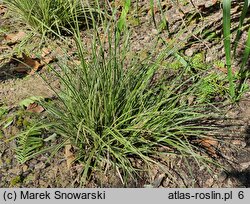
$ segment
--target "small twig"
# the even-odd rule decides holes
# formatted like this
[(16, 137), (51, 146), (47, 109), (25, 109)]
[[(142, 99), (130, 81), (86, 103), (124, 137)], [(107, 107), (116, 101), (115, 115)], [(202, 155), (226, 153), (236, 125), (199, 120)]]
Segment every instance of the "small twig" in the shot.
[(116, 165), (116, 169), (120, 179), (123, 185), (124, 185), (124, 181), (121, 175), (117, 166)]

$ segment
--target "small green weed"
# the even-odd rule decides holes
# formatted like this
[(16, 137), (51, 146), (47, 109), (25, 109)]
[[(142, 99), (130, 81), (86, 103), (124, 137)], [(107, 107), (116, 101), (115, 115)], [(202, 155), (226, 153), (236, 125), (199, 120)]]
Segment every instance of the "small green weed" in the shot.
[(15, 177), (11, 179), (10, 183), (10, 187), (15, 187), (22, 182), (21, 176), (17, 175), (19, 176), (15, 176)]
[[(8, 113), (9, 108), (6, 106), (1, 106), (0, 109), (0, 126), (1, 128), (6, 126), (7, 122), (4, 116)], [(0, 139), (4, 138), (3, 137), (3, 133), (1, 129), (0, 131)]]
[(8, 116), (9, 108), (10, 107), (5, 106), (1, 106), (0, 109), (0, 127), (3, 129), (5, 129), (10, 126), (13, 122), (14, 117), (12, 116)]
[(196, 54), (192, 57), (191, 57), (190, 61), (190, 65), (193, 69), (198, 70), (206, 70), (208, 65), (205, 62), (205, 57), (203, 52), (201, 52)]
[(6, 106), (1, 106), (0, 109), (0, 120), (1, 118), (1, 117), (8, 113), (9, 108)]
[(197, 98), (198, 103), (212, 103), (216, 101), (215, 98), (221, 98), (221, 99), (225, 98), (225, 93), (227, 93), (226, 85), (225, 87), (226, 82), (224, 78), (215, 73), (211, 73), (213, 74), (209, 74), (206, 76), (201, 78), (200, 83), (198, 87)]
[(42, 133), (41, 135), (40, 126), (38, 129), (36, 125), (35, 125), (31, 127), (30, 126), (29, 130), (22, 133), (18, 135), (17, 140), (16, 156), (18, 161), (22, 164), (24, 163), (31, 158), (35, 156), (34, 155), (38, 153), (40, 149), (43, 145), (43, 140), (41, 137)]

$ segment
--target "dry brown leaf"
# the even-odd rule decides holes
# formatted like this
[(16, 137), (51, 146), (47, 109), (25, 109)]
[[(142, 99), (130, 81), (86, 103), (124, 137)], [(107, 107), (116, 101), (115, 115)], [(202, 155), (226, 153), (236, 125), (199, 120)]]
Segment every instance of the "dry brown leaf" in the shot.
[(1, 45), (0, 48), (1, 52), (3, 50), (11, 49), (11, 47), (6, 45)]
[(44, 47), (43, 49), (42, 47), (42, 52), (41, 56), (44, 57), (51, 53), (51, 49)]
[(41, 65), (46, 65), (54, 61), (55, 59), (49, 56), (45, 56), (47, 57), (43, 57), (41, 60)]
[(204, 146), (207, 147), (214, 146), (214, 147), (218, 145), (218, 141), (217, 141), (213, 139), (203, 139), (199, 142)]
[(67, 167), (69, 170), (71, 168), (72, 164), (75, 159), (75, 157), (73, 153), (71, 152), (72, 146), (73, 145), (66, 145), (65, 148), (65, 154), (64, 155), (66, 159)]
[[(48, 64), (54, 61), (55, 59), (55, 57), (53, 57), (49, 54), (51, 54), (51, 49), (47, 48), (42, 48), (41, 52), (41, 56), (40, 65), (41, 63), (40, 67)], [(31, 54), (31, 58), (34, 59), (37, 57), (33, 54), (32, 56)]]
[[(223, 73), (227, 74), (228, 71), (227, 68), (218, 66), (214, 66), (215, 68), (216, 69), (223, 72)], [(234, 67), (232, 67), (232, 72), (235, 76), (236, 72), (236, 68)]]
[(25, 37), (26, 33), (22, 31), (19, 31), (19, 32), (6, 35), (5, 36), (4, 38), (7, 42), (8, 40), (8, 43), (14, 44), (21, 40)]
[(44, 111), (45, 110), (42, 106), (37, 104), (38, 103), (32, 103), (30, 104), (29, 104), (26, 110), (29, 112), (36, 113), (40, 113)]
[(19, 62), (18, 66), (15, 68), (14, 69), (15, 72), (22, 73), (28, 73), (32, 75), (43, 65), (40, 62), (40, 60), (34, 59), (31, 58), (23, 53), (22, 55), (23, 57), (22, 62)]
[(61, 47), (58, 47), (53, 51), (52, 56), (64, 56), (65, 54), (65, 53), (62, 49)]
[(198, 140), (198, 143), (210, 154), (215, 157), (217, 156), (216, 151), (216, 150), (218, 146), (218, 141), (214, 139), (210, 138), (209, 139), (207, 138), (203, 139)]
[[(42, 56), (41, 63), (44, 65), (51, 63), (51, 62), (55, 61), (56, 57), (55, 57), (56, 55), (51, 52), (53, 51), (49, 48), (43, 48), (42, 51), (41, 58)], [(57, 53), (58, 49), (58, 47), (56, 50)]]
[(224, 67), (215, 66), (216, 69), (223, 72), (223, 73), (227, 73), (227, 69)]
[(16, 67), (15, 67), (11, 70), (15, 73), (26, 74), (31, 70), (27, 67), (23, 66), (18, 66)]

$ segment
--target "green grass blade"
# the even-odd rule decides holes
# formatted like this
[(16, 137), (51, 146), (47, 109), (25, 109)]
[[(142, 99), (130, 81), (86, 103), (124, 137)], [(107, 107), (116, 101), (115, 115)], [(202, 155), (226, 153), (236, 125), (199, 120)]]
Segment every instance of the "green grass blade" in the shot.
[(153, 22), (156, 29), (157, 27), (157, 26), (155, 18), (154, 9), (154, 0), (150, 0), (150, 8), (152, 16)]
[(224, 44), (226, 59), (226, 64), (228, 73), (229, 87), (229, 93), (232, 100), (234, 100), (235, 96), (235, 88), (233, 80), (232, 68), (231, 63), (231, 42), (230, 38), (231, 34), (230, 30), (231, 26), (231, 18), (230, 14), (231, 6), (231, 0), (223, 0), (223, 30), (224, 40)]
[(244, 68), (247, 62), (250, 52), (250, 29), (249, 27), (248, 33), (248, 37), (246, 43), (245, 49), (242, 62), (240, 72), (243, 71)]
[(243, 57), (242, 62), (239, 73), (240, 78), (240, 82), (237, 88), (237, 98), (238, 96), (237, 101), (241, 97), (244, 90), (247, 85), (246, 84), (246, 80), (248, 79), (250, 71), (249, 67), (246, 68), (246, 65), (249, 58), (250, 50), (250, 29), (249, 27), (248, 34), (248, 35), (245, 49)]
[(248, 37), (247, 39), (245, 48), (243, 57), (242, 62), (239, 73), (240, 75), (240, 80), (243, 81), (244, 81), (244, 80), (246, 76), (246, 72), (250, 70), (245, 70), (245, 67), (247, 63), (249, 57), (250, 51), (250, 29), (249, 27), (248, 33)]
[(117, 26), (120, 32), (121, 32), (126, 24), (126, 17), (129, 11), (131, 4), (131, 0), (126, 0), (124, 4), (124, 5), (120, 18), (117, 23)]
[(240, 21), (238, 27), (236, 36), (235, 40), (234, 49), (234, 55), (235, 57), (237, 47), (239, 42), (240, 37), (241, 37), (242, 32), (241, 28), (242, 30), (243, 23), (247, 13), (250, 1), (249, 0), (245, 0), (244, 3), (242, 11), (240, 18)]

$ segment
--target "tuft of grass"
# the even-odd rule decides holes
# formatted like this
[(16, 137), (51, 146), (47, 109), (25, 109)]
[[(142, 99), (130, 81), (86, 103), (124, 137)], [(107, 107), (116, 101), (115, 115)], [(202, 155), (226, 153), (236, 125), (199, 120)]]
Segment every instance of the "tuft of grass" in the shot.
[[(198, 138), (205, 138), (210, 128), (200, 124), (211, 118), (210, 114), (205, 113), (203, 105), (190, 105), (187, 100), (190, 94), (194, 95), (198, 87), (197, 83), (193, 83), (197, 76), (185, 77), (185, 70), (174, 76), (167, 77), (161, 74), (162, 70), (167, 69), (166, 58), (175, 53), (173, 43), (156, 55), (151, 55), (142, 61), (136, 58), (127, 61), (127, 56), (131, 51), (129, 47), (129, 36), (126, 31), (126, 18), (130, 5), (130, 1), (126, 1), (120, 18), (115, 28), (104, 20), (107, 26), (103, 28), (103, 33), (99, 34), (94, 22), (92, 48), (87, 57), (78, 26), (73, 30), (80, 64), (69, 63), (62, 60), (59, 64), (60, 71), (51, 68), (61, 81), (61, 91), (54, 91), (59, 99), (53, 103), (40, 102), (47, 109), (49, 121), (45, 122), (44, 127), (62, 138), (60, 143), (55, 149), (54, 153), (65, 144), (70, 143), (74, 148), (79, 160), (85, 165), (82, 180), (83, 186), (95, 170), (104, 172), (104, 168), (113, 167), (124, 181), (129, 177), (133, 177), (143, 170), (133, 165), (132, 160), (142, 160), (146, 166), (157, 165), (168, 174), (164, 164), (164, 157), (169, 154), (179, 154), (187, 161), (192, 157), (200, 165), (206, 165), (211, 161), (208, 157), (202, 156), (203, 150), (195, 145)], [(34, 126), (34, 135), (31, 128), (31, 139), (38, 134), (37, 130), (41, 130), (42, 126)], [(30, 148), (27, 157), (37, 154), (37, 148)], [(79, 25), (76, 17), (73, 25)], [(92, 20), (94, 15), (90, 12)], [(25, 135), (20, 137), (25, 139)], [(37, 143), (34, 139), (35, 147)], [(31, 142), (29, 146), (33, 147)]]
[[(4, 0), (4, 3), (8, 5), (9, 9), (18, 17), (19, 17), (26, 23), (34, 30), (44, 35), (51, 34), (58, 34), (60, 35), (69, 32), (69, 30), (75, 27), (75, 18), (80, 19), (84, 22), (81, 23), (86, 23), (87, 19), (88, 20), (92, 18), (86, 14), (87, 10), (82, 9), (87, 7), (87, 6), (83, 7), (83, 2), (80, 0), (19, 0)], [(91, 5), (93, 9), (97, 9), (94, 5), (94, 0), (87, 5)], [(90, 7), (87, 8), (90, 9)]]
[[(190, 142), (193, 138), (204, 137), (209, 128), (199, 125), (201, 121), (210, 116), (202, 113), (202, 107), (190, 106), (186, 103), (179, 103), (198, 87), (188, 85), (191, 79), (182, 82), (181, 74), (170, 80), (157, 79), (157, 73), (162, 69), (161, 64), (172, 52), (167, 48), (155, 58), (151, 57), (142, 62), (136, 59), (127, 62), (126, 56), (129, 51), (128, 41), (129, 37), (124, 32), (122, 39), (116, 39), (120, 36), (115, 33), (107, 32), (108, 46), (104, 46), (97, 34), (92, 43), (91, 59), (85, 60), (81, 39), (77, 34), (75, 39), (78, 47), (78, 54), (81, 65), (69, 66), (64, 63), (60, 64), (61, 72), (55, 72), (61, 80), (61, 92), (57, 93), (59, 101), (55, 104), (43, 104), (49, 114), (52, 121), (57, 123), (53, 126), (53, 131), (64, 138), (63, 143), (70, 142), (79, 154), (79, 158), (85, 165), (82, 181), (84, 185), (92, 171), (103, 169), (103, 163), (118, 170), (121, 177), (133, 176), (140, 171), (132, 164), (131, 159), (141, 159), (146, 165), (155, 164), (162, 166), (159, 161), (165, 154), (180, 154), (184, 157), (193, 157), (198, 163), (207, 162), (207, 158), (200, 156), (198, 148)], [(169, 150), (164, 152), (158, 150), (163, 147)]]

